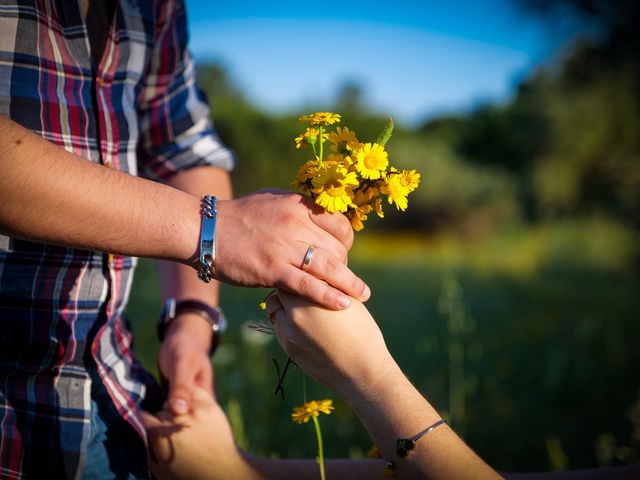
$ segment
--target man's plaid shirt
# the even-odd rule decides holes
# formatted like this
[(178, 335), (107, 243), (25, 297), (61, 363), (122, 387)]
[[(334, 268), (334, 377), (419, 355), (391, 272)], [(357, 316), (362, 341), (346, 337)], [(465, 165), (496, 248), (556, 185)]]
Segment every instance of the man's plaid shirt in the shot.
[[(77, 0), (0, 0), (0, 112), (51, 142), (90, 161), (128, 173), (162, 181), (175, 172), (204, 164), (230, 169), (234, 159), (220, 143), (211, 128), (207, 104), (195, 84), (193, 62), (186, 49), (187, 31), (183, 0), (118, 0), (101, 63), (93, 69), (87, 31)], [(133, 356), (131, 334), (123, 314), (132, 280), (135, 259), (18, 240), (0, 235), (0, 478), (75, 478), (86, 460), (83, 454), (90, 426), (91, 384), (89, 370), (96, 369), (120, 414), (144, 437), (138, 408), (149, 379)], [(57, 171), (51, 171), (51, 185), (66, 180)]]

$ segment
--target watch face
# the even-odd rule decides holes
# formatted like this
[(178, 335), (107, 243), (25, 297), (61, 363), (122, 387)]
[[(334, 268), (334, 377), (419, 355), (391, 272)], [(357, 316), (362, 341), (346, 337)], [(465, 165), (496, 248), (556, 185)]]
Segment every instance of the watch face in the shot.
[(213, 331), (218, 334), (221, 335), (225, 333), (228, 325), (228, 323), (225, 315), (221, 308), (218, 307), (215, 309), (218, 315), (217, 316), (217, 322), (213, 326)]
[(173, 320), (176, 315), (176, 300), (173, 298), (169, 298), (165, 303), (165, 305), (161, 314), (161, 320), (166, 324)]
[(172, 298), (167, 299), (163, 308), (160, 314), (159, 320), (156, 326), (156, 332), (158, 340), (161, 342), (164, 340), (166, 330), (171, 321), (175, 318), (176, 312), (176, 300)]

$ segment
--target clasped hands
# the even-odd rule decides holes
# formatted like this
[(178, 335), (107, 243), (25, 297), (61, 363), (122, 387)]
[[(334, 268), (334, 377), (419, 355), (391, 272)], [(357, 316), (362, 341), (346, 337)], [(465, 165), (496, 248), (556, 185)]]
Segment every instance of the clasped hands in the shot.
[[(351, 297), (364, 301), (368, 299), (370, 292), (366, 284), (347, 268), (347, 253), (353, 242), (353, 230), (348, 220), (342, 214), (329, 214), (315, 204), (309, 197), (281, 190), (264, 190), (233, 200), (219, 201), (214, 274), (217, 279), (228, 283), (250, 287), (275, 287), (291, 292), (332, 310), (345, 309), (351, 302)], [(183, 314), (170, 325), (158, 359), (160, 370), (169, 381), (171, 406), (174, 413), (184, 413), (188, 408), (193, 385), (211, 391), (213, 380), (213, 374), (208, 353), (211, 333), (200, 319)]]
[[(381, 332), (375, 321), (362, 303), (353, 298), (348, 310), (330, 311), (299, 296), (279, 290), (268, 299), (267, 307), (278, 339), (288, 355), (309, 374), (332, 389), (348, 402), (356, 400), (364, 390), (376, 390), (376, 384), (398, 374), (398, 369), (387, 349)], [(240, 450), (235, 443), (226, 415), (220, 406), (205, 390), (195, 388), (190, 411), (178, 416), (164, 409), (155, 416), (144, 413), (144, 419), (149, 437), (153, 472), (157, 478), (224, 479), (228, 478), (247, 479), (270, 478), (266, 461)], [(317, 466), (313, 463), (309, 470), (315, 479)], [(308, 478), (303, 475), (285, 478)]]
[[(224, 282), (245, 286), (279, 287), (279, 294), (270, 300), (271, 312), (275, 301), (283, 308), (280, 297), (292, 304), (303, 302), (310, 308), (325, 311), (321, 306), (335, 311), (347, 308), (355, 299), (366, 301), (371, 291), (347, 266), (347, 253), (353, 242), (353, 231), (349, 222), (343, 215), (327, 213), (307, 197), (282, 191), (271, 190), (258, 192), (235, 200), (219, 202), (215, 273), (216, 278)], [(175, 407), (172, 413), (165, 411), (154, 417), (146, 415), (146, 422), (154, 431), (156, 448), (160, 449), (170, 444), (179, 449), (177, 445), (166, 443), (169, 436), (179, 443), (182, 437), (175, 432), (168, 436), (160, 434), (176, 422), (175, 427), (186, 421), (192, 429), (191, 416), (173, 416), (177, 413)], [(199, 408), (216, 409), (201, 396), (211, 394), (212, 376), (206, 372), (211, 369), (201, 368), (205, 373), (191, 379), (195, 386), (191, 404), (193, 415)], [(189, 363), (192, 367), (209, 360), (204, 354), (207, 347), (203, 345), (195, 345), (181, 354), (193, 358)], [(165, 352), (186, 343), (179, 341), (181, 329), (166, 338)], [(162, 355), (159, 360), (161, 371), (167, 369)], [(201, 322), (191, 322), (191, 328), (203, 327)], [(224, 418), (216, 425), (226, 431)], [(293, 338), (279, 332), (279, 340)], [(179, 377), (189, 378), (194, 376), (183, 371)], [(313, 256), (308, 255), (311, 245)]]

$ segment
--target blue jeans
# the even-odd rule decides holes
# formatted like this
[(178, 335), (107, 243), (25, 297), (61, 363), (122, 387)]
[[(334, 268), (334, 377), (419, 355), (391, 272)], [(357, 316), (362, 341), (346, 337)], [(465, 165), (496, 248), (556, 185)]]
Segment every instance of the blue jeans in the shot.
[(119, 415), (106, 389), (100, 380), (96, 372), (94, 372), (92, 385), (91, 431), (86, 453), (82, 479), (90, 480), (115, 479), (119, 480), (148, 479), (147, 460), (146, 448), (142, 439), (129, 423)]

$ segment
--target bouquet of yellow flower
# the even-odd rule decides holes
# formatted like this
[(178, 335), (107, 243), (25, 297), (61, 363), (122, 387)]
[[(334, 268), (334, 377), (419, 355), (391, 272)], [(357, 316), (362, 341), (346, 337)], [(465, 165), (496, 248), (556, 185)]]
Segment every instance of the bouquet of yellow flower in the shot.
[[(295, 138), (296, 148), (311, 147), (314, 157), (301, 166), (293, 183), (294, 187), (303, 191), (309, 191), (316, 203), (330, 212), (343, 212), (349, 219), (355, 231), (363, 230), (363, 223), (373, 210), (381, 219), (384, 215), (382, 203), (386, 196), (389, 204), (394, 204), (398, 210), (404, 211), (408, 205), (407, 196), (417, 188), (420, 182), (420, 174), (413, 170), (398, 170), (390, 165), (388, 155), (385, 146), (393, 131), (393, 122), (390, 118), (388, 123), (374, 143), (361, 143), (355, 132), (346, 127), (337, 127), (332, 131), (326, 127), (340, 122), (341, 115), (329, 112), (318, 112), (300, 117), (300, 122), (309, 124), (305, 131)], [(326, 142), (330, 142), (328, 155), (324, 159), (324, 146)]]
[[(393, 120), (389, 121), (374, 143), (361, 143), (355, 132), (346, 127), (336, 127), (334, 131), (327, 128), (341, 121), (341, 115), (329, 112), (319, 112), (300, 117), (300, 121), (310, 126), (294, 140), (297, 148), (311, 147), (314, 157), (301, 166), (293, 183), (293, 187), (309, 193), (316, 203), (330, 213), (338, 212), (345, 213), (355, 231), (364, 229), (363, 223), (373, 210), (380, 218), (384, 217), (382, 206), (384, 198), (403, 212), (408, 206), (407, 196), (417, 188), (420, 182), (420, 174), (413, 170), (398, 170), (390, 165), (385, 146), (393, 131)], [(321, 480), (325, 479), (323, 444), (318, 417), (320, 413), (330, 414), (334, 408), (331, 399), (306, 401), (305, 393), (305, 404), (295, 408), (291, 416), (294, 422), (303, 423), (313, 420), (318, 442), (318, 460)], [(330, 145), (326, 159), (324, 145), (327, 141)]]

